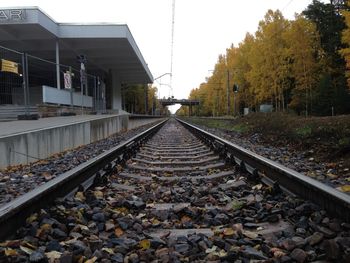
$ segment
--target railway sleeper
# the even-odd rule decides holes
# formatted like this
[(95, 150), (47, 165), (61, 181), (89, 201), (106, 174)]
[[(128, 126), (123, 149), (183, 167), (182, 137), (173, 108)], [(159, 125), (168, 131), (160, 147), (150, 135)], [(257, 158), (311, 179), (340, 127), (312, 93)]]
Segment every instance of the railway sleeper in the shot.
[[(214, 174), (205, 169), (201, 171), (202, 178), (193, 175), (187, 169), (178, 171), (181, 177), (160, 168), (157, 174), (144, 166), (137, 170), (125, 165), (121, 170), (114, 168), (107, 178), (107, 184), (98, 186), (83, 192), (79, 191), (72, 197), (62, 200), (57, 200), (56, 204), (39, 212), (34, 216), (29, 217), (28, 224), (19, 231), (17, 238), (25, 238), (24, 241), (9, 241), (5, 250), (0, 249), (0, 260), (17, 254), (23, 261), (41, 257), (44, 261), (49, 258), (67, 256), (78, 262), (182, 262), (246, 262), (259, 260), (271, 262), (345, 261), (349, 259), (350, 251), (349, 226), (319, 209), (316, 205), (296, 197), (286, 196), (282, 191), (278, 180), (273, 181), (270, 188), (261, 183), (252, 185), (245, 175), (257, 173), (261, 176), (266, 171), (258, 165), (250, 166), (251, 162), (232, 152), (228, 158), (236, 163), (235, 168), (226, 166), (214, 168)], [(186, 138), (192, 141), (193, 137), (172, 120), (150, 139), (154, 142), (162, 142), (168, 136), (171, 142), (183, 143)], [(46, 250), (52, 245), (51, 240), (61, 245), (62, 249), (55, 252)], [(330, 224), (337, 224), (338, 230), (332, 228)], [(35, 244), (36, 239), (40, 240), (40, 247)], [(123, 153), (123, 159), (130, 155)], [(19, 246), (10, 247), (14, 242)], [(51, 221), (56, 223), (46, 226)]]

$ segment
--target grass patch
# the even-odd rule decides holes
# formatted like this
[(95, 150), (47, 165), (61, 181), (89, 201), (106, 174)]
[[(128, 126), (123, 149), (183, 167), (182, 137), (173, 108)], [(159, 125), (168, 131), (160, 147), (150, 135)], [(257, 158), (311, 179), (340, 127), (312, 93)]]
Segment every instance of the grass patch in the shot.
[(341, 146), (346, 146), (350, 145), (350, 138), (348, 137), (344, 137), (346, 138), (341, 138), (338, 143), (340, 147)]
[(350, 115), (337, 116), (331, 117), (307, 117), (281, 113), (252, 113), (243, 117), (230, 120), (224, 119), (198, 118), (193, 118), (187, 119), (194, 123), (212, 128), (216, 128), (245, 135), (261, 134), (261, 139), (263, 143), (279, 147), (289, 144), (301, 150), (307, 150), (312, 149), (322, 155), (327, 156), (340, 149), (350, 146)]
[(302, 126), (304, 127), (299, 127), (295, 129), (295, 133), (297, 136), (304, 137), (309, 137), (312, 133), (312, 128), (309, 126)]
[(232, 127), (232, 131), (238, 132), (241, 133), (245, 133), (249, 132), (250, 128), (248, 125), (244, 124), (237, 124)]

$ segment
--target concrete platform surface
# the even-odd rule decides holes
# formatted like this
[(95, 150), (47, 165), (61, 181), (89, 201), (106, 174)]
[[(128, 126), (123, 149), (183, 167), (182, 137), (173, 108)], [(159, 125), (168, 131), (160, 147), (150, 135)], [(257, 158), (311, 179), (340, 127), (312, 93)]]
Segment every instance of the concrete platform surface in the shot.
[(0, 122), (0, 169), (5, 168), (10, 165), (27, 164), (35, 161), (39, 159), (45, 159), (53, 154), (57, 153), (106, 138), (118, 132), (135, 128), (162, 119), (160, 118), (143, 118), (141, 117), (129, 119), (129, 114), (113, 114), (109, 115), (86, 115), (59, 117), (44, 118), (37, 120), (27, 120), (4, 122)]
[(49, 129), (68, 125), (81, 123), (93, 120), (103, 119), (118, 116), (118, 115), (115, 114), (111, 115), (79, 115), (73, 116), (55, 117), (41, 118), (37, 120), (19, 120), (4, 122), (0, 122), (0, 137), (15, 135), (21, 134), (22, 133), (31, 132), (43, 129)]

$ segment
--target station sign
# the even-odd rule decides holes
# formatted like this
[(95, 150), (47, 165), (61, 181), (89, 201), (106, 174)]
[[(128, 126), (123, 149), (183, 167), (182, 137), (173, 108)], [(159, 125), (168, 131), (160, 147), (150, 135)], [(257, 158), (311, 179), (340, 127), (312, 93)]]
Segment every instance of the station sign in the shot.
[(71, 89), (72, 87), (72, 80), (71, 76), (72, 77), (70, 72), (68, 70), (65, 74), (64, 72), (64, 83), (65, 89)]
[(1, 59), (1, 71), (5, 72), (9, 72), (17, 74), (19, 74), (18, 71), (18, 63), (15, 63), (15, 62), (3, 59)]
[(26, 13), (24, 9), (7, 9), (1, 10), (0, 8), (0, 23), (3, 22), (20, 22), (26, 20)]

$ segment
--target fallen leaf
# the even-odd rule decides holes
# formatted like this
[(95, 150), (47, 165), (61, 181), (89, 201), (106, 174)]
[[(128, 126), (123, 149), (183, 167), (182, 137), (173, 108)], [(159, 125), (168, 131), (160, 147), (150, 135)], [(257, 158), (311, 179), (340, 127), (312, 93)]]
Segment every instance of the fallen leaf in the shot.
[(16, 250), (12, 249), (5, 249), (5, 255), (8, 256), (17, 256), (18, 254)]
[(189, 216), (185, 215), (181, 218), (181, 222), (184, 223), (182, 224), (190, 222), (192, 220)]
[(350, 185), (346, 185), (342, 186), (337, 188), (337, 189), (343, 192), (350, 192)]
[(152, 220), (151, 219), (152, 225), (156, 226), (160, 224), (160, 221), (158, 219), (154, 218)]
[(227, 256), (227, 252), (226, 251), (222, 249), (222, 251), (221, 249), (219, 253), (217, 253), (217, 256), (222, 257), (220, 258), (225, 257)]
[(23, 241), (21, 244), (21, 245), (32, 249), (35, 250), (37, 249), (37, 247), (26, 241)]
[(124, 232), (121, 228), (117, 227), (119, 228), (116, 228), (114, 232), (117, 237), (119, 237), (123, 235), (124, 233)]
[(102, 251), (104, 251), (110, 254), (114, 254), (115, 253), (113, 249), (109, 248), (102, 248)]
[(78, 227), (82, 230), (89, 231), (89, 228), (87, 226), (79, 224)]
[(11, 241), (7, 241), (0, 243), (0, 246), (3, 247), (18, 248), (21, 243), (21, 240), (9, 240)]
[(242, 208), (244, 204), (245, 203), (238, 200), (233, 200), (231, 204), (232, 210), (234, 211), (238, 210)]
[(258, 184), (254, 186), (251, 188), (254, 190), (261, 190), (263, 186), (262, 184)]
[(33, 253), (35, 251), (31, 249), (23, 246), (20, 246), (20, 249), (24, 252), (29, 255)]
[(141, 248), (145, 250), (150, 248), (151, 243), (149, 239), (144, 239), (140, 241), (139, 244)]
[(146, 214), (141, 213), (135, 217), (137, 218), (135, 219), (141, 219), (146, 216)]
[(94, 196), (98, 199), (103, 199), (103, 195), (104, 196), (102, 191), (94, 191)]
[(49, 233), (51, 229), (51, 225), (47, 224), (44, 224), (43, 226), (38, 229), (36, 233), (36, 237), (41, 238), (41, 239), (45, 238), (48, 233)]
[(76, 199), (79, 201), (84, 202), (86, 199), (83, 192), (77, 192), (75, 196), (75, 200)]
[(125, 215), (129, 213), (129, 210), (127, 208), (123, 207), (119, 207), (115, 209), (114, 208), (114, 212), (116, 212), (116, 213)]
[(52, 179), (52, 175), (48, 172), (46, 171), (42, 173), (42, 176), (47, 180), (51, 180)]
[(36, 221), (38, 217), (37, 213), (32, 214), (30, 217), (29, 216), (26, 220), (26, 223), (29, 224), (30, 224), (35, 221)]
[(87, 263), (92, 263), (96, 262), (97, 258), (95, 255), (94, 257), (84, 262)]
[(57, 251), (52, 251), (45, 253), (45, 254), (49, 260), (50, 262), (54, 262), (55, 259), (60, 259), (60, 258), (62, 254), (63, 253), (61, 253)]
[(334, 179), (338, 178), (338, 176), (334, 174), (330, 173), (325, 174), (327, 175), (327, 177), (331, 178), (329, 179)]
[(223, 232), (224, 235), (227, 236), (231, 236), (235, 234), (237, 232), (231, 228), (225, 228)]
[(275, 258), (280, 258), (286, 255), (286, 253), (281, 250), (281, 249), (275, 247), (271, 248), (271, 254), (272, 252)]
[(207, 254), (212, 253), (216, 251), (217, 247), (214, 245), (213, 247), (212, 245), (212, 248), (205, 249), (207, 250), (205, 251)]
[(243, 230), (242, 234), (243, 232), (243, 236), (244, 235), (249, 238), (252, 239), (254, 239), (258, 237), (258, 234), (250, 231)]

